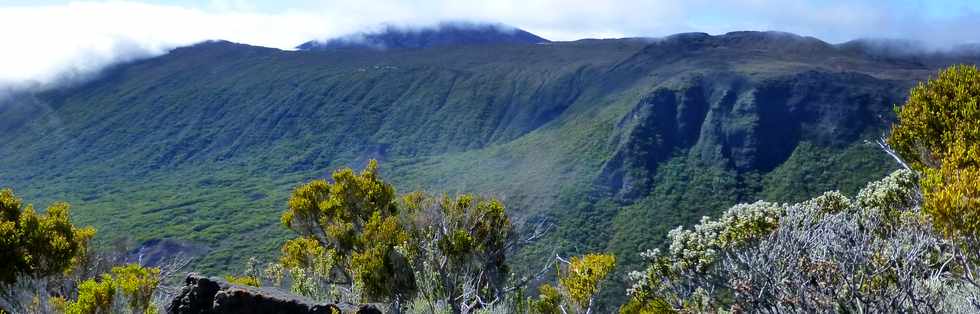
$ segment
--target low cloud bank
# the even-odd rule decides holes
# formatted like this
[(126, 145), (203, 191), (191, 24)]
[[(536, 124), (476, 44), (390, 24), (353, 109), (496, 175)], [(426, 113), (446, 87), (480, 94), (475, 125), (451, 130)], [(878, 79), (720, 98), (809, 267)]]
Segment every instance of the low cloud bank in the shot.
[(807, 0), (790, 3), (773, 0), (740, 0), (726, 1), (692, 0), (681, 3), (665, 0), (507, 0), (472, 2), (433, 0), (411, 1), (328, 1), (320, 3), (296, 0), (285, 0), (276, 4), (284, 8), (270, 8), (236, 5), (238, 1), (213, 1), (210, 5), (191, 7), (113, 1), (107, 2), (74, 2), (60, 5), (0, 6), (0, 62), (0, 91), (12, 89), (43, 89), (87, 79), (111, 64), (163, 54), (173, 48), (207, 40), (220, 39), (260, 46), (289, 49), (309, 40), (323, 40), (374, 29), (379, 25), (396, 25), (401, 28), (426, 27), (445, 21), (497, 22), (518, 27), (550, 40), (573, 40), (583, 38), (641, 37), (660, 37), (676, 33), (696, 31), (718, 34), (738, 30), (777, 30), (815, 37), (835, 44), (858, 38), (899, 38), (916, 44), (907, 47), (927, 51), (944, 51), (958, 45), (980, 42), (980, 5), (967, 1), (947, 3), (941, 6), (912, 1), (896, 4), (877, 1)]

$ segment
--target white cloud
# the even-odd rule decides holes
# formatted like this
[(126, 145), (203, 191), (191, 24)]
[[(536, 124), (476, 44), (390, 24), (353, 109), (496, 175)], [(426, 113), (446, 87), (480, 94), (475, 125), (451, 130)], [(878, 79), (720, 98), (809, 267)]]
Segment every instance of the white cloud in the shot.
[(255, 45), (289, 49), (305, 41), (341, 35), (387, 22), (404, 25), (424, 25), (446, 20), (499, 22), (519, 27), (553, 40), (569, 40), (587, 37), (662, 36), (679, 32), (702, 31), (715, 34), (736, 30), (780, 30), (809, 35), (835, 42), (861, 37), (909, 38), (942, 45), (980, 40), (974, 30), (980, 29), (980, 16), (974, 8), (963, 8), (957, 16), (937, 17), (921, 13), (924, 4), (898, 6), (875, 0), (856, 1), (692, 0), (681, 2), (665, 0), (519, 0), (463, 1), (424, 0), (416, 1), (327, 1), (293, 0), (271, 4), (290, 8), (269, 8), (270, 4), (239, 0), (214, 0), (200, 7), (114, 1), (108, 2), (74, 2), (66, 4), (0, 7), (0, 85), (48, 84), (93, 73), (111, 63), (164, 53), (171, 48), (210, 39), (222, 39)]
[(215, 13), (181, 7), (118, 2), (72, 3), (65, 5), (5, 8), (0, 9), (0, 50), (0, 82), (20, 82), (32, 80), (42, 84), (52, 83), (66, 75), (89, 74), (111, 63), (139, 57), (164, 53), (171, 48), (210, 39), (221, 39), (273, 47), (288, 48), (304, 40), (331, 30), (329, 23), (315, 15), (296, 12), (275, 14), (239, 13)]

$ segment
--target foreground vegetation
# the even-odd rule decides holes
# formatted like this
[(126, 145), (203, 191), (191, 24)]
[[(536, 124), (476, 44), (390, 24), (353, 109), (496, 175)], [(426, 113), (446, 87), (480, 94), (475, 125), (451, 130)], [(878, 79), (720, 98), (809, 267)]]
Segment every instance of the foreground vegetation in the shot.
[[(297, 236), (283, 244), (279, 260), (263, 265), (251, 258), (242, 274), (225, 276), (229, 282), (254, 286), (278, 286), (319, 301), (352, 303), (379, 302), (387, 304), (390, 311), (420, 313), (466, 313), (491, 311), (553, 313), (591, 313), (597, 292), (615, 266), (615, 256), (603, 254), (593, 254), (567, 259), (557, 257), (539, 273), (519, 277), (509, 269), (507, 257), (520, 247), (541, 237), (546, 230), (540, 225), (529, 234), (516, 233), (500, 201), (468, 194), (432, 196), (417, 191), (397, 197), (393, 187), (379, 178), (377, 162), (371, 161), (361, 174), (346, 167), (333, 173), (332, 181), (315, 180), (295, 188), (281, 219), (283, 225), (295, 232)], [(167, 265), (166, 270), (134, 264), (119, 266), (121, 258), (91, 252), (87, 250), (95, 229), (74, 227), (69, 220), (67, 204), (57, 203), (43, 215), (36, 214), (30, 205), (24, 206), (9, 188), (0, 192), (4, 220), (0, 226), (6, 240), (0, 250), (14, 262), (0, 268), (5, 280), (0, 283), (0, 310), (12, 313), (158, 313), (173, 294), (173, 288), (159, 289), (161, 282), (173, 275), (180, 265)], [(529, 283), (540, 279), (551, 266), (557, 266), (557, 284), (543, 286), (541, 298), (524, 298)]]
[(149, 268), (136, 264), (123, 265), (125, 257), (117, 254), (91, 251), (89, 242), (96, 233), (92, 227), (78, 228), (72, 224), (69, 217), (69, 204), (57, 203), (51, 206), (42, 214), (36, 213), (30, 204), (25, 205), (10, 189), (2, 189), (0, 194), (0, 256), (4, 262), (0, 264), (0, 313), (62, 313), (77, 314), (100, 313), (158, 313), (158, 307), (152, 302), (162, 279), (174, 274), (179, 267), (163, 267), (169, 271), (162, 274), (160, 268)]
[[(283, 244), (279, 260), (260, 268), (254, 260), (243, 274), (229, 277), (232, 281), (249, 284), (279, 286), (319, 301), (338, 302), (379, 302), (387, 304), (390, 311), (417, 313), (468, 313), (492, 311), (554, 313), (591, 313), (596, 293), (616, 265), (613, 255), (593, 254), (567, 259), (555, 256), (554, 263), (545, 264), (542, 271), (534, 274), (517, 274), (511, 271), (508, 259), (517, 249), (540, 238), (547, 229), (543, 224), (532, 228), (532, 233), (517, 233), (500, 200), (469, 194), (433, 196), (418, 191), (397, 196), (394, 187), (380, 179), (376, 162), (372, 161), (360, 174), (347, 167), (334, 172), (331, 180), (314, 180), (295, 189), (282, 216), (282, 224), (296, 233), (296, 237)], [(544, 286), (541, 298), (524, 298), (530, 282), (542, 279), (546, 269), (558, 268), (556, 287)]]
[(980, 157), (980, 73), (974, 66), (956, 66), (944, 71), (935, 79), (914, 88), (906, 104), (899, 109), (897, 122), (887, 140), (879, 143), (906, 168), (880, 181), (871, 183), (851, 199), (837, 192), (829, 192), (811, 200), (791, 205), (760, 202), (735, 206), (716, 219), (705, 218), (692, 229), (677, 228), (669, 234), (670, 244), (666, 250), (652, 250), (642, 254), (649, 262), (645, 270), (632, 273), (633, 285), (629, 292), (631, 299), (622, 309), (626, 313), (668, 312), (877, 312), (973, 313), (980, 310), (980, 285), (976, 280), (980, 257), (980, 222), (977, 218), (980, 210)]
[[(905, 168), (866, 186), (852, 198), (834, 191), (792, 205), (761, 201), (733, 206), (716, 219), (706, 217), (691, 229), (679, 227), (668, 234), (669, 246), (644, 252), (645, 268), (630, 274), (629, 301), (619, 309), (624, 313), (783, 312), (980, 312), (980, 183), (980, 71), (971, 66), (956, 66), (913, 89), (888, 138), (878, 144)], [(541, 264), (541, 271), (526, 274), (514, 271), (509, 263), (517, 250), (541, 239), (550, 229), (546, 223), (515, 226), (500, 200), (475, 194), (437, 195), (415, 192), (400, 195), (380, 175), (373, 159), (360, 174), (347, 167), (334, 172), (329, 180), (315, 179), (293, 190), (280, 222), (295, 235), (281, 246), (279, 258), (267, 264), (253, 258), (242, 273), (227, 276), (230, 282), (256, 286), (278, 286), (323, 302), (384, 302), (390, 312), (429, 313), (595, 313), (596, 298), (617, 267), (617, 257), (603, 252), (565, 258), (559, 255)], [(89, 249), (95, 230), (72, 225), (67, 203), (56, 203), (40, 214), (7, 189), (0, 191), (0, 297), (0, 311), (15, 313), (42, 312), (87, 313), (155, 313), (173, 290), (163, 285), (182, 263), (155, 268), (125, 263), (122, 257)]]

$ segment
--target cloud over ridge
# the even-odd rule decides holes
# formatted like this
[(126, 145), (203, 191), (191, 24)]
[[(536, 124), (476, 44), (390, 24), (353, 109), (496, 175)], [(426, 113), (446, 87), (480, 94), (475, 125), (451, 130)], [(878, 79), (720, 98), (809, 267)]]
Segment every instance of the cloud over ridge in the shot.
[(892, 38), (913, 40), (936, 48), (980, 41), (980, 4), (955, 0), (938, 4), (917, 0), (885, 1), (804, 0), (800, 1), (748, 0), (719, 1), (693, 0), (682, 3), (664, 0), (551, 0), (445, 1), (440, 0), (402, 1), (325, 1), (287, 0), (267, 3), (223, 0), (195, 6), (116, 1), (98, 2), (72, 2), (60, 4), (0, 6), (0, 63), (0, 85), (43, 87), (84, 78), (111, 64), (165, 53), (173, 48), (211, 39), (221, 39), (254, 45), (288, 49), (310, 40), (321, 40), (353, 33), (381, 25), (426, 26), (449, 20), (500, 23), (517, 27), (551, 40), (571, 40), (583, 38), (638, 37), (660, 37), (676, 33), (696, 31), (716, 34), (740, 30), (778, 30), (816, 37), (834, 44), (857, 38)]

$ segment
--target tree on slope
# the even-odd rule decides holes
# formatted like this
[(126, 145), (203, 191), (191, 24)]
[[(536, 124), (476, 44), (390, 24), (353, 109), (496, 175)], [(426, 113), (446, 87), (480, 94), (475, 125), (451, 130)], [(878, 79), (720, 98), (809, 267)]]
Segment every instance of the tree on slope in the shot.
[[(396, 198), (394, 188), (379, 177), (377, 164), (373, 159), (359, 175), (349, 168), (334, 171), (332, 181), (314, 180), (294, 189), (282, 218), (282, 223), (299, 235), (284, 243), (279, 261), (268, 265), (261, 276), (247, 270), (244, 277), (254, 284), (260, 284), (252, 278), (262, 277), (278, 287), (290, 279), (290, 290), (319, 300), (356, 302), (371, 301), (389, 302), (390, 310), (417, 313), (527, 312), (528, 299), (523, 295), (527, 285), (543, 276), (551, 267), (544, 267), (537, 274), (519, 277), (508, 266), (508, 256), (524, 245), (531, 244), (549, 231), (547, 221), (534, 224), (524, 232), (517, 232), (501, 200), (471, 194), (435, 195), (415, 191)], [(588, 255), (569, 264), (560, 286), (567, 295), (568, 304), (584, 314), (591, 305), (591, 299), (614, 264), (614, 257), (606, 255)]]
[(402, 199), (402, 220), (411, 234), (407, 249), (410, 254), (410, 260), (420, 284), (425, 289), (420, 289), (421, 303), (433, 310), (440, 303), (447, 304), (453, 313), (467, 313), (476, 309), (495, 305), (502, 302), (510, 290), (506, 286), (510, 270), (507, 263), (507, 255), (514, 238), (511, 222), (505, 211), (505, 207), (499, 200), (467, 194), (451, 197), (447, 195), (436, 197), (419, 192), (406, 194)]
[(539, 298), (530, 300), (530, 312), (536, 314), (566, 314), (571, 313), (586, 314), (593, 313), (594, 298), (602, 287), (608, 276), (614, 269), (616, 265), (615, 255), (590, 253), (582, 256), (575, 256), (568, 260), (558, 259), (558, 283), (557, 288), (547, 283), (539, 287)]
[(903, 159), (907, 160), (910, 167), (919, 173), (922, 189), (924, 211), (937, 229), (949, 240), (954, 242), (955, 256), (960, 268), (958, 272), (974, 287), (980, 288), (978, 281), (980, 260), (980, 71), (975, 66), (959, 65), (942, 71), (936, 78), (912, 88), (909, 99), (898, 111), (898, 121), (893, 129), (888, 142)]
[(395, 248), (407, 240), (407, 234), (398, 219), (396, 198), (394, 188), (380, 179), (376, 161), (372, 160), (359, 175), (349, 168), (337, 170), (332, 175), (333, 183), (326, 180), (314, 180), (297, 188), (293, 191), (281, 220), (284, 225), (297, 233), (299, 237), (288, 241), (283, 247), (281, 265), (292, 270), (312, 270), (315, 277), (330, 283), (360, 289), (367, 298), (377, 300), (405, 300), (411, 297), (415, 289), (415, 282), (404, 256)]
[(25, 206), (20, 199), (16, 197), (11, 189), (2, 189), (0, 193), (0, 262), (0, 284), (12, 284), (20, 277), (42, 277), (62, 273), (78, 263), (87, 253), (89, 240), (96, 234), (92, 227), (78, 228), (71, 224), (69, 212), (70, 206), (62, 202), (56, 203), (47, 208), (44, 213), (37, 213), (31, 204)]
[(97, 274), (104, 270), (102, 263), (107, 260), (100, 252), (90, 252), (89, 243), (95, 234), (95, 229), (89, 227), (79, 228), (71, 223), (68, 204), (61, 202), (55, 203), (40, 214), (17, 198), (10, 189), (1, 189), (0, 194), (0, 313), (74, 313), (83, 314), (106, 313), (157, 313), (157, 307), (152, 302), (162, 278), (160, 268), (146, 268), (136, 264), (114, 267), (106, 274)]

